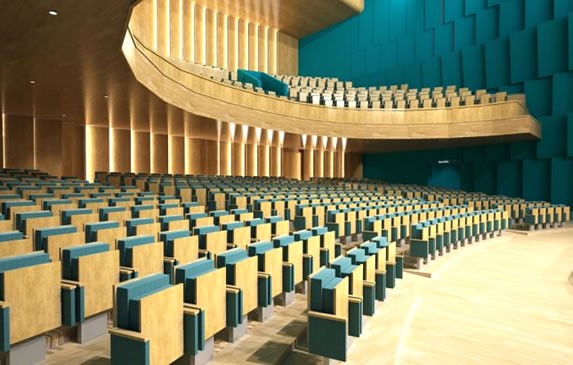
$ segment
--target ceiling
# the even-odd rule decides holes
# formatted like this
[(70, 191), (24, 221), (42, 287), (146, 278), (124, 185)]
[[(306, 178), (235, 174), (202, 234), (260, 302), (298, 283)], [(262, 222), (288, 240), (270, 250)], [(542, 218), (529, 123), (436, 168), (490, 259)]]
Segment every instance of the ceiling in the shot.
[(299, 39), (360, 13), (364, 8), (364, 0), (195, 0), (196, 3), (232, 16), (270, 26)]

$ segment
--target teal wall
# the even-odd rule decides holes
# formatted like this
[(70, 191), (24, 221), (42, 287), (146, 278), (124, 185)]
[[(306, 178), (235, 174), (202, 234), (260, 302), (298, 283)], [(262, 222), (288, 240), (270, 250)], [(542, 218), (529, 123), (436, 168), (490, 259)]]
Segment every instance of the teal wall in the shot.
[(395, 182), (427, 184), (433, 177), (430, 161), (438, 159), (458, 159), (462, 161), (460, 169), (462, 189), (573, 204), (573, 0), (366, 0), (364, 13), (299, 41), (299, 70), (302, 75), (330, 76), (353, 81), (357, 85), (382, 85), (406, 83), (417, 88), (453, 84), (475, 88), (523, 92), (527, 95), (529, 111), (542, 123), (543, 140), (539, 142), (529, 142), (440, 150), (364, 155), (364, 176)]

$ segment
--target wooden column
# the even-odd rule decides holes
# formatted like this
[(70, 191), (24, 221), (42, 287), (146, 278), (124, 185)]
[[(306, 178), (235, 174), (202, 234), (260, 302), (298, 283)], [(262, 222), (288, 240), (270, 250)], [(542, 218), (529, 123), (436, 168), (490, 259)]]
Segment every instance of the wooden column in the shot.
[(303, 150), (302, 161), (303, 165), (302, 170), (302, 180), (310, 180), (314, 175), (314, 152), (312, 146), (312, 142), (309, 137), (306, 142), (306, 146)]

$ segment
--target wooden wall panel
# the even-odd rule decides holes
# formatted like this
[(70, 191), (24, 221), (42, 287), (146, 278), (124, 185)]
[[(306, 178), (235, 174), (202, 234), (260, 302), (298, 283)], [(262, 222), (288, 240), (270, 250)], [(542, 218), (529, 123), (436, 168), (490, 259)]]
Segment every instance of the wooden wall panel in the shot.
[(25, 116), (5, 115), (5, 129), (4, 133), (5, 145), (5, 167), (10, 168), (34, 168), (34, 119), (30, 116)]
[(232, 70), (236, 70), (239, 66), (239, 56), (238, 45), (239, 41), (238, 30), (238, 22), (236, 18), (229, 16), (227, 19), (227, 25), (228, 33), (227, 31), (228, 53), (228, 67)]
[(122, 129), (110, 129), (110, 149), (111, 153), (110, 160), (110, 171), (119, 172), (131, 172), (131, 131)]
[(206, 64), (211, 65), (217, 65), (217, 52), (218, 48), (217, 39), (217, 14), (214, 10), (206, 9), (205, 12), (205, 42), (206, 40), (205, 50)]
[(254, 23), (249, 22), (248, 25), (248, 70), (258, 70), (258, 25)]
[(258, 25), (258, 53), (257, 57), (258, 61), (258, 71), (268, 72), (268, 27)]
[(284, 153), (283, 162), (284, 166), (283, 171), (284, 177), (297, 179), (301, 180), (301, 152), (298, 150), (291, 150), (283, 149), (283, 155)]
[(249, 45), (248, 22), (239, 18), (237, 26), (237, 34), (238, 40), (237, 44), (238, 50), (238, 67), (236, 68), (247, 69), (249, 66), (249, 55), (248, 51), (249, 49)]
[(258, 158), (258, 144), (247, 143), (245, 147), (246, 163), (246, 176), (258, 176), (258, 167), (259, 163)]
[(302, 154), (302, 180), (310, 180), (314, 175), (314, 152), (312, 148), (312, 144), (307, 140), (307, 145)]
[(217, 15), (217, 24), (216, 28), (217, 30), (217, 60), (216, 65), (223, 68), (228, 68), (228, 44), (227, 25), (228, 27), (227, 16), (223, 13), (219, 12)]
[(168, 173), (168, 136), (163, 134), (151, 134), (151, 173)]
[(196, 4), (194, 12), (194, 27), (195, 53), (194, 62), (196, 63), (205, 64), (206, 60), (205, 47), (206, 38), (205, 29), (205, 8), (202, 6)]
[(221, 141), (219, 145), (220, 145), (220, 175), (232, 175), (232, 146), (231, 142), (227, 141)]
[(171, 136), (177, 136), (181, 137), (185, 136), (184, 119), (184, 112), (180, 109), (175, 107), (169, 106), (167, 112), (167, 134)]
[(170, 0), (155, 0), (156, 4), (156, 19), (157, 25), (156, 29), (157, 35), (157, 50), (159, 54), (166, 57), (170, 57)]
[(156, 134), (168, 134), (168, 126), (167, 119), (168, 121), (167, 111), (168, 109), (167, 104), (162, 101), (155, 96), (151, 96), (150, 105), (150, 121), (149, 123), (150, 127), (147, 131)]
[(133, 31), (139, 38), (145, 44), (154, 48), (156, 36), (155, 27), (155, 4), (150, 1), (142, 1), (134, 8), (132, 17), (133, 21), (131, 24)]
[(277, 38), (278, 42), (277, 47), (277, 73), (283, 75), (298, 75), (298, 40), (294, 38), (283, 33), (279, 32)]
[(324, 169), (324, 177), (330, 177), (330, 178), (334, 177), (334, 154), (332, 150), (328, 148), (325, 152)]
[(53, 175), (59, 176), (63, 175), (62, 160), (62, 121), (58, 120), (45, 120), (39, 119), (35, 121), (35, 150), (36, 168)]
[(349, 178), (363, 178), (363, 172), (362, 153), (346, 153), (345, 158), (345, 176)]
[(245, 143), (232, 143), (232, 174), (236, 176), (245, 176)]
[(195, 37), (194, 20), (195, 6), (191, 1), (183, 0), (183, 22), (182, 26), (183, 36), (183, 59), (190, 62), (194, 62), (195, 58)]
[[(321, 147), (320, 145), (320, 148), (314, 151), (314, 177), (324, 177), (324, 152)], [(320, 141), (319, 144), (321, 143)]]
[(259, 162), (258, 175), (267, 177), (270, 176), (270, 170), (271, 158), (270, 147), (268, 143), (264, 143), (259, 146), (258, 150), (259, 155), (258, 160)]
[(267, 48), (268, 54), (268, 72), (271, 74), (277, 74), (277, 45), (278, 39), (277, 41), (278, 32), (273, 29), (268, 29), (268, 50)]
[(204, 147), (202, 153), (205, 159), (205, 164), (203, 173), (211, 175), (217, 175), (219, 171), (219, 157), (218, 153), (219, 145), (216, 140), (205, 140), (204, 143)]
[(188, 148), (188, 154), (186, 157), (188, 160), (188, 169), (187, 173), (192, 174), (199, 174), (203, 173), (204, 169), (205, 162), (204, 153), (204, 140), (199, 139), (187, 138)]
[(109, 171), (109, 127), (90, 126), (86, 126), (86, 178), (93, 181), (95, 177), (95, 172), (102, 171)]
[(62, 156), (65, 156), (62, 162), (62, 175), (67, 176), (71, 176), (81, 178), (85, 178), (85, 127), (80, 125), (63, 123), (62, 128)]
[(146, 132), (133, 132), (133, 159), (132, 168), (133, 172), (140, 173), (151, 173), (151, 146), (150, 144), (151, 140), (150, 133)]
[(174, 136), (169, 136), (169, 173), (174, 174), (185, 174), (185, 154), (184, 137)]
[(184, 1), (178, 0), (170, 0), (169, 4), (170, 34), (169, 32), (170, 40), (170, 57), (176, 59), (183, 59), (183, 46), (182, 42), (183, 36), (183, 18), (184, 12), (183, 5)]

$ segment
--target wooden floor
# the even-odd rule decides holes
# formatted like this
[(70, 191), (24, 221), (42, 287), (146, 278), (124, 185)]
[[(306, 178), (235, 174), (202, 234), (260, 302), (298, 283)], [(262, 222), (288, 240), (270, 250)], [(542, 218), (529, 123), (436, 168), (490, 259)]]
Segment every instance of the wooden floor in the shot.
[[(573, 284), (568, 280), (573, 271), (573, 225), (567, 228), (541, 231), (524, 235), (506, 232), (501, 238), (491, 239), (455, 250), (423, 267), (420, 272), (410, 271), (399, 281), (396, 289), (390, 290), (388, 301), (378, 304), (376, 315), (368, 319), (361, 338), (355, 340), (350, 350), (348, 363), (357, 364), (573, 364)], [(299, 295), (292, 307), (276, 309), (275, 316), (265, 324), (254, 324), (247, 336), (235, 344), (217, 343), (214, 364), (245, 363), (277, 363), (281, 357), (274, 354), (282, 353), (292, 337), (300, 332), (304, 317), (305, 298)], [(67, 344), (47, 358), (46, 364), (107, 364), (109, 356), (109, 339), (105, 338), (83, 346)], [(316, 359), (301, 356), (291, 363), (316, 362)]]

